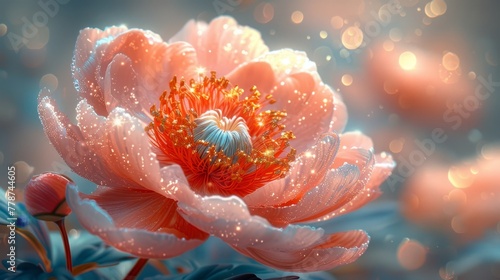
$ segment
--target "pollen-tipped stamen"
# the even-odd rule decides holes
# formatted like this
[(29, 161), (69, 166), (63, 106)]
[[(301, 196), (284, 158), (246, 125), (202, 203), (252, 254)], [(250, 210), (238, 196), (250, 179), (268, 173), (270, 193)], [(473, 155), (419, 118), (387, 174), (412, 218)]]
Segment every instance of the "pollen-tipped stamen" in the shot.
[(238, 195), (245, 196), (271, 181), (285, 176), (295, 156), (295, 150), (289, 146), (289, 141), (295, 138), (293, 133), (285, 130), (283, 122), (286, 117), (286, 112), (278, 110), (263, 110), (267, 104), (274, 104), (272, 95), (262, 95), (254, 85), (245, 97), (243, 90), (237, 86), (229, 87), (229, 81), (225, 78), (216, 78), (215, 72), (211, 72), (210, 77), (203, 77), (197, 80), (192, 79), (188, 82), (174, 78), (170, 81), (170, 90), (161, 94), (159, 107), (151, 106), (151, 113), (154, 119), (147, 129), (152, 143), (157, 149), (157, 157), (162, 164), (177, 164), (181, 166), (192, 188), (202, 194)]

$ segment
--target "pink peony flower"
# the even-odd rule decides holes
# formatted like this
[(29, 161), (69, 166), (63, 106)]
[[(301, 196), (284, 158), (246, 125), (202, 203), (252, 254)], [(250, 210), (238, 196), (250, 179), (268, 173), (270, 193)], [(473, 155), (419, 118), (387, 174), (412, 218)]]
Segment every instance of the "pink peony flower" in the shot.
[(495, 230), (500, 223), (500, 203), (499, 205), (500, 189), (498, 183), (500, 176), (498, 169), (500, 165), (500, 147), (483, 149), (483, 153), (478, 158), (457, 163), (453, 165), (435, 164), (424, 167), (411, 177), (402, 196), (403, 212), (407, 218), (416, 223), (449, 233), (461, 242), (468, 242), (480, 238), (489, 230)]
[(33, 216), (38, 219), (49, 221), (59, 221), (71, 213), (71, 210), (66, 201), (66, 189), (68, 184), (73, 183), (73, 181), (66, 176), (54, 173), (44, 173), (32, 177), (25, 189), (25, 201), (28, 212)]
[(167, 43), (152, 32), (122, 27), (83, 30), (77, 40), (73, 68), (75, 85), (82, 99), (77, 106), (77, 124), (73, 124), (57, 109), (51, 93), (44, 89), (40, 94), (39, 111), (47, 135), (66, 162), (75, 172), (97, 184), (99, 188), (92, 194), (79, 193), (75, 187), (68, 189), (68, 201), (84, 227), (116, 248), (144, 258), (169, 258), (201, 244), (210, 235), (218, 236), (240, 252), (270, 266), (284, 270), (303, 271), (323, 270), (354, 261), (366, 250), (369, 238), (363, 230), (327, 234), (321, 229), (297, 224), (329, 219), (359, 208), (379, 195), (379, 186), (395, 167), (390, 155), (373, 155), (371, 140), (358, 132), (341, 134), (347, 119), (346, 109), (340, 97), (321, 81), (315, 66), (304, 53), (287, 49), (270, 52), (257, 31), (237, 24), (232, 18), (220, 17), (208, 24), (191, 21)]

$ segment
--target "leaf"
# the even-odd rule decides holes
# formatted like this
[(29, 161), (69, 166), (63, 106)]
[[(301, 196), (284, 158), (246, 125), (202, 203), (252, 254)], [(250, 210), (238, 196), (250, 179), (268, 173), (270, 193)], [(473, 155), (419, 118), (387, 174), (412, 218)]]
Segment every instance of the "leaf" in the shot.
[(312, 227), (321, 227), (327, 232), (336, 232), (360, 229), (362, 229), (370, 233), (370, 231), (378, 230), (391, 225), (400, 220), (398, 204), (394, 202), (380, 202), (370, 204), (360, 209), (345, 215), (337, 217), (331, 220), (310, 224)]
[(190, 273), (170, 276), (157, 276), (147, 279), (154, 280), (192, 280), (203, 279), (208, 280), (231, 279), (233, 280), (262, 279), (256, 275), (266, 275), (270, 277), (278, 276), (282, 276), (284, 272), (274, 270), (265, 266), (256, 264), (221, 264), (217, 265), (215, 264), (198, 268)]
[[(119, 251), (110, 246), (106, 245), (101, 239), (85, 231), (79, 231), (78, 236), (70, 236), (70, 241), (72, 253), (72, 257), (75, 266), (91, 263), (97, 263), (100, 267), (105, 266), (114, 265), (123, 261), (135, 258), (125, 253)], [(54, 245), (52, 259), (55, 267), (65, 267), (65, 254), (62, 241), (60, 235), (57, 233), (52, 233), (51, 238)]]
[(486, 237), (477, 241), (477, 242), (471, 244), (458, 252), (458, 258), (448, 264), (450, 269), (457, 275), (463, 274), (481, 265), (488, 263), (496, 263), (500, 264), (500, 237), (497, 233), (496, 235), (492, 234), (492, 235)]
[(0, 271), (0, 279), (9, 280), (21, 280), (44, 279), (72, 280), (74, 279), (70, 272), (63, 268), (59, 268), (54, 270), (50, 272), (46, 272), (40, 267), (34, 264), (27, 262), (22, 262), (17, 265), (15, 274), (9, 271)]

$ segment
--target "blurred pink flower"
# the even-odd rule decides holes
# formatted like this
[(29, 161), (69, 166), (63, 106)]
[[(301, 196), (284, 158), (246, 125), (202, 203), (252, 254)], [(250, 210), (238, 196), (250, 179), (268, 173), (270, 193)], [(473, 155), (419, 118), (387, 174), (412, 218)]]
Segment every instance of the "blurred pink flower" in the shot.
[[(368, 69), (367, 86), (371, 89), (376, 91), (372, 98), (375, 106), (381, 103), (388, 106), (391, 111), (408, 120), (434, 128), (438, 125), (450, 126), (454, 129), (469, 129), (480, 117), (484, 101), (482, 95), (477, 93), (474, 88), (477, 82), (470, 79), (469, 75), (462, 75), (464, 61), (460, 65), (460, 60), (457, 55), (449, 52), (443, 56), (438, 51), (433, 51), (429, 44), (426, 49), (408, 45), (399, 44), (389, 51), (385, 49), (382, 43), (373, 48), (372, 55), (366, 61), (366, 68)], [(364, 91), (358, 91), (353, 98), (365, 101), (364, 97), (358, 96)], [(442, 43), (443, 39), (435, 41)]]
[(460, 162), (450, 166), (435, 164), (426, 165), (411, 177), (402, 196), (403, 212), (409, 219), (419, 224), (451, 233), (460, 241), (467, 242), (481, 237), (489, 230), (495, 230), (500, 222), (500, 188), (498, 184), (500, 177), (498, 170), (500, 163), (500, 148), (484, 149), (483, 154), (476, 159)]
[(220, 17), (208, 24), (191, 21), (167, 43), (152, 32), (122, 27), (83, 30), (78, 38), (74, 57), (73, 74), (77, 90), (83, 98), (77, 106), (77, 125), (72, 124), (56, 107), (51, 93), (44, 89), (40, 94), (39, 111), (46, 133), (63, 158), (75, 172), (99, 185), (97, 190), (90, 195), (79, 193), (75, 187), (68, 190), (68, 201), (84, 227), (115, 247), (143, 258), (166, 258), (179, 254), (200, 244), (210, 235), (218, 236), (240, 252), (270, 266), (284, 270), (303, 271), (323, 270), (354, 261), (366, 250), (369, 238), (363, 230), (326, 234), (323, 229), (297, 225), (297, 223), (325, 220), (353, 211), (379, 196), (379, 186), (391, 172), (394, 163), (388, 154), (374, 155), (371, 140), (360, 133), (341, 134), (347, 119), (346, 109), (340, 97), (321, 81), (315, 66), (304, 53), (287, 49), (270, 52), (257, 31), (248, 27), (239, 26), (232, 18)]

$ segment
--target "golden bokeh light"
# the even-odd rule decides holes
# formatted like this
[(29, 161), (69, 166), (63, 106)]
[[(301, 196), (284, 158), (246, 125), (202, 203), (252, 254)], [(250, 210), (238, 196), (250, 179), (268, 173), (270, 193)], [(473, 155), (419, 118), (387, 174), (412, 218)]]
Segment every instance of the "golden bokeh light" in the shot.
[(339, 16), (335, 16), (333, 17), (332, 17), (330, 22), (332, 27), (337, 30), (342, 28), (344, 23), (344, 20)]
[(426, 15), (430, 18), (434, 18), (442, 15), (446, 13), (447, 7), (447, 5), (444, 0), (431, 0), (433, 1), (427, 3), (424, 10)]
[(468, 187), (474, 182), (475, 176), (471, 171), (470, 166), (466, 165), (462, 165), (460, 166), (451, 166), (448, 171), (448, 179), (452, 185), (456, 188), (462, 189)]
[(363, 33), (361, 29), (359, 27), (355, 26), (350, 26), (343, 32), (341, 40), (345, 48), (352, 50), (356, 49), (361, 46), (361, 45), (363, 41)]
[(261, 3), (255, 8), (254, 13), (254, 17), (257, 22), (264, 24), (269, 22), (273, 19), (274, 15), (274, 8), (272, 4), (270, 3)]
[(2, 23), (1, 25), (0, 23), (0, 37), (5, 36), (3, 35), (7, 34), (8, 29), (7, 26), (8, 25), (6, 25)]
[(417, 59), (414, 53), (410, 51), (404, 51), (399, 57), (399, 64), (402, 69), (408, 71), (415, 69), (417, 63)]
[(415, 240), (407, 239), (403, 240), (400, 244), (398, 248), (397, 257), (399, 262), (401, 266), (408, 270), (414, 270), (419, 268), (425, 263), (428, 249), (419, 242)]
[(393, 41), (389, 40), (385, 40), (383, 44), (383, 46), (384, 50), (388, 51), (392, 51), (393, 50), (395, 46)]
[(39, 85), (41, 89), (46, 88), (51, 90), (52, 91), (56, 90), (58, 86), (58, 79), (55, 75), (51, 74), (45, 74), (40, 80)]
[(443, 15), (446, 11), (447, 9), (447, 5), (444, 0), (434, 0), (430, 2), (430, 8), (431, 12), (437, 16)]
[(405, 139), (403, 138), (397, 138), (399, 139), (395, 139), (390, 142), (389, 147), (390, 151), (394, 153), (399, 153), (403, 150), (405, 142)]
[(451, 52), (447, 52), (443, 57), (442, 59), (442, 63), (446, 70), (450, 71), (454, 71), (458, 69), (460, 65), (460, 61), (459, 57), (455, 54)]
[(300, 24), (303, 21), (304, 17), (303, 13), (300, 11), (294, 11), (291, 16), (291, 18), (292, 22), (296, 24)]
[(390, 39), (394, 42), (398, 42), (402, 40), (402, 33), (401, 29), (397, 28), (392, 28), (389, 33), (389, 35)]
[(352, 76), (348, 74), (344, 74), (341, 79), (343, 85), (348, 86), (350, 86), (353, 82), (353, 78)]

